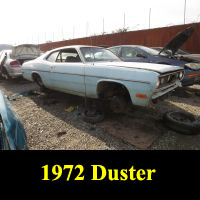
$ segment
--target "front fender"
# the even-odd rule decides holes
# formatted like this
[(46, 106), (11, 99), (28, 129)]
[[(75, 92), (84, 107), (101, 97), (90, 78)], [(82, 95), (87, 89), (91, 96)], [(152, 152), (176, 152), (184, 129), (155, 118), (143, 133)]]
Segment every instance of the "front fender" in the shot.
[(125, 81), (124, 86), (128, 89), (131, 100), (133, 105), (142, 106), (148, 106), (151, 100), (152, 95), (154, 90), (152, 84), (148, 83), (140, 82), (126, 82)]
[(102, 82), (108, 82), (117, 83), (123, 85), (128, 91), (133, 105), (143, 106), (147, 106), (150, 103), (153, 92), (153, 87), (150, 83), (131, 81), (114, 80), (110, 79), (102, 79), (97, 82), (96, 93), (97, 95), (98, 91), (98, 85)]

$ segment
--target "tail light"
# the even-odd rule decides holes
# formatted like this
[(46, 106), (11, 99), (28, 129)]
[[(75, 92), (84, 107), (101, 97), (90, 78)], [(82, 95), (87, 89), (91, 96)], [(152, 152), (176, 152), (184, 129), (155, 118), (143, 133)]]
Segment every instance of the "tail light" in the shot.
[(21, 65), (19, 61), (15, 60), (13, 61), (11, 61), (10, 64), (11, 67), (20, 67)]

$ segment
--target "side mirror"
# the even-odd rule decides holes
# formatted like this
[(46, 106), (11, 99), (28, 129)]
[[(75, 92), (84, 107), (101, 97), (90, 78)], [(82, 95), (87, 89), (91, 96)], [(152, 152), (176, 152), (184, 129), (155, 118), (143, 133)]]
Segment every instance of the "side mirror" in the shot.
[(142, 54), (137, 54), (136, 57), (145, 58), (146, 58), (146, 56)]

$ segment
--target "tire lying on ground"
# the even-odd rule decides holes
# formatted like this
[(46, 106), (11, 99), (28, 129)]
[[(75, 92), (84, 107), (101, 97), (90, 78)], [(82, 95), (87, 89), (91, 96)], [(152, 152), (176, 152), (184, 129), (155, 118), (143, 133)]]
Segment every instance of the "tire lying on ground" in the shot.
[(86, 123), (91, 123), (93, 124), (101, 122), (104, 120), (104, 113), (102, 111), (94, 110), (84, 109), (81, 114), (83, 121), (88, 122)]
[(163, 121), (166, 126), (179, 133), (186, 134), (186, 135), (190, 135), (199, 134), (200, 132), (200, 121), (198, 121), (196, 117), (190, 113), (181, 111), (170, 111), (166, 113), (165, 113), (163, 117)]
[(195, 95), (200, 97), (200, 92), (196, 92)]

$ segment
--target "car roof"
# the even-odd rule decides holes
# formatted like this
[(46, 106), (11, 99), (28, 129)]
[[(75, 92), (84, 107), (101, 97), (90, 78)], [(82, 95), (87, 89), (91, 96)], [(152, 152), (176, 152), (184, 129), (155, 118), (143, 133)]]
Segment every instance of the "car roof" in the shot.
[[(116, 45), (118, 46), (113, 46), (108, 48), (108, 49), (116, 47), (144, 47), (146, 46), (138, 45)], [(148, 48), (149, 48), (149, 47), (148, 46)]]
[(67, 48), (77, 48), (75, 49), (79, 48), (77, 49), (84, 47), (89, 47), (100, 48), (104, 48), (102, 47), (97, 46), (83, 45), (71, 45), (69, 46), (65, 46), (53, 49), (50, 51), (61, 50)]

